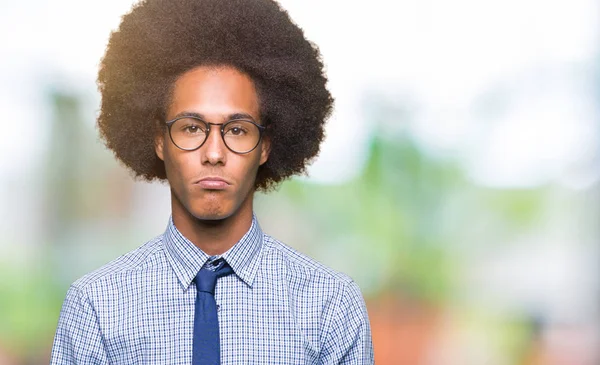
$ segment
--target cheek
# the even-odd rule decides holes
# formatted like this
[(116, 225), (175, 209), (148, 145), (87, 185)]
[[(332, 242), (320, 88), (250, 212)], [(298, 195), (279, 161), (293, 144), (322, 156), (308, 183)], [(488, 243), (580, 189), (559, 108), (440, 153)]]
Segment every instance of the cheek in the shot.
[(169, 181), (174, 180), (180, 180), (187, 177), (193, 173), (193, 171), (197, 171), (197, 169), (200, 164), (199, 158), (195, 157), (195, 153), (183, 152), (177, 149), (175, 150), (170, 146), (164, 150), (164, 155), (165, 159), (164, 162)]
[(257, 155), (252, 155), (247, 164), (246, 169), (247, 180), (252, 182), (253, 183), (256, 177), (256, 174), (260, 165), (260, 154), (255, 154)]
[(235, 170), (236, 178), (240, 185), (240, 189), (244, 194), (253, 189), (254, 184), (259, 165), (260, 155), (254, 155), (254, 154), (250, 156), (236, 156), (235, 160), (231, 158), (229, 161), (230, 165), (229, 167)]

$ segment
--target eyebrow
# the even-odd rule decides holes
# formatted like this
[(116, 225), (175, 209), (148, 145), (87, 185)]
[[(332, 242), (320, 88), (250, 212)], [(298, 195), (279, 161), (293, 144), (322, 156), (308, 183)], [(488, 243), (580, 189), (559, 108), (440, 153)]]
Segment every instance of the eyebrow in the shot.
[[(228, 121), (232, 120), (241, 119), (248, 119), (255, 122), (254, 118), (249, 114), (245, 113), (235, 113), (227, 115), (224, 119)], [(192, 112), (184, 111), (175, 115), (173, 119), (181, 117), (193, 117), (206, 121), (206, 119), (204, 115), (196, 112)]]

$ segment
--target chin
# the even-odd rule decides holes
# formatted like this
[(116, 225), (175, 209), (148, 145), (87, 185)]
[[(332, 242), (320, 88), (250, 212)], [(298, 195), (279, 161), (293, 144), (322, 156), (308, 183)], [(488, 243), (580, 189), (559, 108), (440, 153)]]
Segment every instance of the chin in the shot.
[(230, 215), (220, 213), (216, 212), (204, 212), (197, 214), (193, 214), (193, 216), (197, 219), (201, 221), (218, 221), (223, 220), (229, 217)]
[(190, 210), (191, 215), (195, 217), (196, 219), (201, 220), (222, 220), (228, 218), (232, 214), (220, 209), (207, 209), (207, 207), (202, 207), (198, 209), (194, 209)]
[(192, 216), (199, 220), (212, 220), (216, 221), (225, 219), (231, 216), (234, 212), (230, 205), (222, 202), (210, 201), (208, 202), (202, 201), (192, 203), (192, 206), (188, 210)]

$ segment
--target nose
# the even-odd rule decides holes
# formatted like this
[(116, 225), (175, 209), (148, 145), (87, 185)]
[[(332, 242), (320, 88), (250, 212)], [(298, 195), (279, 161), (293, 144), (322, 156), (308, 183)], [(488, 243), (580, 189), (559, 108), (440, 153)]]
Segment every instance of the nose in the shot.
[(200, 149), (202, 156), (202, 163), (205, 164), (215, 165), (220, 164), (224, 165), (226, 161), (226, 153), (227, 147), (226, 147), (222, 138), (220, 129), (220, 125), (215, 125), (213, 124), (208, 127), (211, 128), (210, 132), (204, 144)]

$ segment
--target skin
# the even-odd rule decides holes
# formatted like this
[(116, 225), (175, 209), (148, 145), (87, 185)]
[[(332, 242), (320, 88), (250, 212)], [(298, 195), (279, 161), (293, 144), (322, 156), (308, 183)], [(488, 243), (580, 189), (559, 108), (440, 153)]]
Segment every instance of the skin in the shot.
[[(155, 150), (157, 155), (165, 164), (167, 178), (171, 189), (172, 216), (175, 225), (181, 233), (203, 251), (211, 256), (224, 253), (240, 240), (250, 227), (252, 220), (254, 186), (258, 168), (268, 160), (270, 143), (265, 137), (256, 149), (246, 154), (237, 154), (232, 152), (225, 146), (217, 126), (211, 126), (211, 131), (208, 138), (202, 147), (194, 151), (183, 151), (174, 145), (168, 135), (168, 131), (158, 134), (155, 139)], [(225, 123), (235, 114), (247, 114), (260, 125), (259, 99), (253, 82), (249, 76), (229, 66), (200, 66), (183, 74), (175, 81), (171, 104), (167, 111), (167, 121), (183, 113), (194, 113), (201, 114), (204, 120), (211, 123)], [(228, 184), (223, 190), (216, 190), (202, 186), (197, 181), (207, 177), (218, 177), (224, 179)]]

